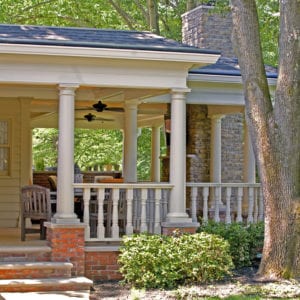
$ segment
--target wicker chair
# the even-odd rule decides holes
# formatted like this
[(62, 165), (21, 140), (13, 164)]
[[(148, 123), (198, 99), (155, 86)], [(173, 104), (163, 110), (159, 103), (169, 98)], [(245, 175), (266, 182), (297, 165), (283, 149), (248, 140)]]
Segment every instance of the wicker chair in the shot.
[[(46, 229), (43, 222), (51, 220), (51, 208), (50, 189), (37, 185), (30, 185), (22, 187), (21, 192), (21, 240), (25, 242), (25, 235), (28, 233), (39, 233), (41, 239), (46, 239)], [(34, 227), (26, 228), (26, 218), (30, 218), (32, 220), (37, 220), (40, 224), (40, 228), (32, 228)]]

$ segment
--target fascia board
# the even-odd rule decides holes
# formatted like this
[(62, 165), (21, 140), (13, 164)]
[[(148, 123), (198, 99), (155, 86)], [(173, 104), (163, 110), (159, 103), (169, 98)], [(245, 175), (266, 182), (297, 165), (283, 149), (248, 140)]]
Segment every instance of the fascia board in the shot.
[(219, 54), (199, 53), (174, 52), (162, 51), (137, 50), (123, 49), (98, 48), (78, 47), (57, 46), (39, 45), (9, 44), (1, 44), (0, 49), (0, 53), (5, 54), (28, 55), (54, 56), (69, 57), (80, 57), (118, 59), (144, 60), (157, 61), (170, 61), (175, 62), (190, 63), (192, 68), (193, 65), (205, 65), (215, 63), (219, 57)]

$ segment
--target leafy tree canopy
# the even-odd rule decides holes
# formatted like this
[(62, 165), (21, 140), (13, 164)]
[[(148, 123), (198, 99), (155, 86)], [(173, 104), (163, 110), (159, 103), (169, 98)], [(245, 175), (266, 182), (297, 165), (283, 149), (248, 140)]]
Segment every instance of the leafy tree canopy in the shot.
[[(216, 5), (218, 11), (223, 11), (229, 7), (229, 0), (118, 0), (90, 0), (88, 1), (78, 0), (0, 0), (1, 11), (0, 12), (0, 23), (17, 24), (59, 26), (81, 27), (104, 28), (131, 30), (151, 30), (166, 37), (181, 41), (181, 16), (185, 11), (202, 4)], [(273, 65), (277, 65), (278, 51), (277, 49), (279, 21), (279, 0), (257, 0), (262, 40), (262, 46), (264, 54), (265, 63)], [(152, 26), (150, 15), (151, 17), (153, 8), (157, 21), (157, 26)]]

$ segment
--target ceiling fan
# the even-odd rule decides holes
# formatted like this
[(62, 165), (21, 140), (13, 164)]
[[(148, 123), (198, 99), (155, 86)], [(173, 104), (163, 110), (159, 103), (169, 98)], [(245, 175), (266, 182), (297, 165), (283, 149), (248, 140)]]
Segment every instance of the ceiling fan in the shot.
[(82, 118), (76, 118), (76, 120), (87, 120), (89, 122), (96, 121), (94, 120), (105, 121), (115, 121), (112, 119), (97, 117), (95, 117), (97, 116), (91, 113), (89, 113), (83, 116), (85, 117)]
[(91, 107), (75, 109), (78, 110), (94, 110), (98, 112), (109, 111), (120, 112), (124, 112), (124, 108), (120, 107), (108, 107), (107, 104), (103, 103), (100, 99), (99, 101), (91, 106)]

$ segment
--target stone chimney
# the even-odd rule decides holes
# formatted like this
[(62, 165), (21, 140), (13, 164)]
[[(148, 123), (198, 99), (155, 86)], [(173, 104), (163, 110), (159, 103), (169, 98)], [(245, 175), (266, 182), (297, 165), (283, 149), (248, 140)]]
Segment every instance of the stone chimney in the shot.
[(221, 51), (222, 56), (227, 57), (235, 57), (231, 41), (232, 24), (231, 13), (224, 13), (224, 14), (213, 12), (213, 7), (209, 6), (201, 5), (190, 11), (189, 11), (182, 15), (182, 42), (196, 47), (214, 50)]

